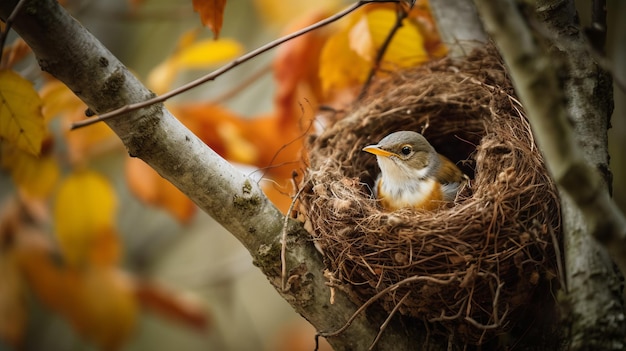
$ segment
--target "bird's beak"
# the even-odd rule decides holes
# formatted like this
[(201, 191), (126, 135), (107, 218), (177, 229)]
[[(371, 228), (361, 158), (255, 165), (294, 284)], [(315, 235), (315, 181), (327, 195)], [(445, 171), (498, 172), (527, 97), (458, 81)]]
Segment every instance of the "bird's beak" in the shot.
[(379, 146), (375, 145), (371, 145), (363, 148), (362, 151), (363, 151), (379, 156), (389, 157), (395, 155), (394, 153), (381, 149)]

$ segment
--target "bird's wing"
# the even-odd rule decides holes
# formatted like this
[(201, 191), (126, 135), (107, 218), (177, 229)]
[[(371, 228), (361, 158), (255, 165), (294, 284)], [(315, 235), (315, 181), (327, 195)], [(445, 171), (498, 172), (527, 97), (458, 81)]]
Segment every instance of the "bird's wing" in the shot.
[(444, 156), (440, 155), (442, 161), (440, 167), (441, 167), (439, 172), (437, 172), (438, 177), (438, 181), (443, 184), (452, 183), (461, 183), (465, 177), (461, 171), (454, 163)]

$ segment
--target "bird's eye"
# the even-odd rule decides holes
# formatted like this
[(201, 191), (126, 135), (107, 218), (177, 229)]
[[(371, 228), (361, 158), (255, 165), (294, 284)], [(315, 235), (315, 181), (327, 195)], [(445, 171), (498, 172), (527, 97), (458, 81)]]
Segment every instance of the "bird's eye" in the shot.
[(408, 156), (412, 151), (412, 147), (408, 145), (406, 145), (401, 148), (401, 152), (404, 156)]

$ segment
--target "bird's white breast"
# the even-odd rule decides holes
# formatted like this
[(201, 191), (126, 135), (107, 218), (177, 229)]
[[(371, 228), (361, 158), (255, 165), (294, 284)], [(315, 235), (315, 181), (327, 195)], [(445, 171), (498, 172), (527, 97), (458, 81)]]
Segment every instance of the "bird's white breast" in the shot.
[(411, 180), (401, 183), (396, 182), (386, 178), (383, 182), (380, 176), (377, 181), (377, 188), (380, 193), (376, 196), (385, 198), (394, 204), (394, 207), (411, 207), (422, 202), (429, 197), (437, 185), (436, 181), (431, 178), (426, 178), (422, 180)]
[[(377, 197), (385, 198), (386, 202), (393, 203), (394, 207), (412, 207), (422, 202), (431, 197), (432, 192), (437, 190), (442, 192), (442, 201), (453, 201), (459, 188), (459, 183), (440, 184), (433, 178), (427, 176), (429, 168), (417, 169), (411, 168), (402, 162), (397, 162), (390, 158), (384, 157), (377, 157), (378, 162), (381, 169), (381, 173), (376, 181)], [(439, 186), (441, 189), (434, 189)]]

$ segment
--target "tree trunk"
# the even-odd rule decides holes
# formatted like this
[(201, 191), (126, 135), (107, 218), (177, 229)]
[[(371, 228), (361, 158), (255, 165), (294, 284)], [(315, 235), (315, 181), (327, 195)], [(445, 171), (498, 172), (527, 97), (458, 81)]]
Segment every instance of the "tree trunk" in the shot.
[[(626, 329), (621, 291), (621, 279), (606, 251), (593, 237), (591, 232), (594, 228), (590, 226), (581, 210), (567, 192), (561, 192), (564, 230), (565, 234), (564, 239), (566, 274), (568, 285), (567, 305), (571, 308), (568, 320), (571, 324), (571, 346), (573, 350), (621, 350), (625, 347), (624, 340)], [(565, 62), (567, 73), (563, 78), (563, 90), (568, 98), (566, 105), (570, 122), (585, 160), (603, 176), (602, 192), (608, 193), (612, 178), (608, 165), (608, 140), (607, 133), (613, 106), (611, 77), (595, 61), (589, 51), (589, 46), (584, 40), (573, 1), (559, 2), (552, 0), (542, 0), (537, 2), (537, 13), (539, 18), (555, 36), (551, 41), (553, 45), (550, 55)]]
[[(527, 110), (534, 134), (560, 190), (562, 209), (567, 295), (562, 308), (568, 312), (564, 326), (572, 330), (564, 332), (571, 336), (570, 345), (573, 350), (612, 350), (623, 349), (624, 317), (620, 293), (620, 280), (607, 253), (607, 247), (620, 267), (624, 269), (623, 241), (624, 219), (609, 198), (607, 183), (609, 183), (607, 130), (613, 102), (610, 79), (593, 60), (582, 38), (573, 1), (538, 1), (537, 14), (541, 22), (537, 26), (541, 34), (550, 33), (547, 41), (549, 52), (542, 50), (512, 1), (501, 1), (496, 4), (483, 0), (476, 0), (477, 5), (488, 29), (502, 53), (523, 104)], [(606, 244), (605, 249), (594, 237)]]

